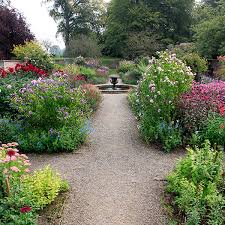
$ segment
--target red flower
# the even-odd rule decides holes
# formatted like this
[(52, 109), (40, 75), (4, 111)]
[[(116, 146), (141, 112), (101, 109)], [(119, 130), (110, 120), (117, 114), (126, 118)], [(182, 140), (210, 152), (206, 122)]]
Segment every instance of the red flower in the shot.
[(219, 112), (221, 116), (224, 116), (225, 114), (225, 110), (224, 106), (220, 106), (222, 107), (219, 107)]
[(15, 68), (11, 67), (8, 69), (10, 73), (14, 73), (14, 69)]
[(1, 77), (3, 78), (7, 76), (7, 72), (4, 70), (2, 70), (1, 73)]
[(21, 208), (20, 211), (22, 213), (29, 213), (30, 212), (32, 208), (28, 206), (25, 206)]
[(21, 70), (23, 65), (21, 64), (16, 64), (15, 69), (16, 71)]
[(7, 152), (7, 154), (11, 157), (15, 155), (16, 153), (17, 152), (12, 149), (9, 149)]

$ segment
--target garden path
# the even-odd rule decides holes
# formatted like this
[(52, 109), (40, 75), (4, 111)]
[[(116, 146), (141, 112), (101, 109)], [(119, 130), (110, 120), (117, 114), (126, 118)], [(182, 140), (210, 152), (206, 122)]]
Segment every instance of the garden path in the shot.
[(104, 99), (99, 110), (98, 110), (93, 119), (93, 131), (90, 136), (88, 143), (82, 146), (79, 151), (72, 154), (38, 155), (31, 155), (31, 162), (35, 168), (40, 168), (44, 165), (49, 164), (56, 169), (69, 181), (71, 188), (60, 223), (62, 225), (166, 225), (166, 215), (164, 211), (161, 198), (163, 191), (163, 180), (168, 173), (172, 170), (178, 158), (182, 157), (183, 153), (177, 153), (166, 154), (155, 147), (148, 146), (143, 142), (139, 136), (136, 121), (128, 105), (126, 94), (120, 94), (116, 95), (104, 95)]

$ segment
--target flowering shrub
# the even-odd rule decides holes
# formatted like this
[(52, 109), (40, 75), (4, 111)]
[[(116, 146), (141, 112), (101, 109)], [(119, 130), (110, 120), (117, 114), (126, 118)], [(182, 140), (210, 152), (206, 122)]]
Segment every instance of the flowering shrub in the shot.
[(88, 105), (90, 105), (90, 107), (94, 110), (96, 110), (98, 106), (101, 101), (101, 94), (98, 88), (95, 86), (91, 84), (86, 84), (82, 85), (82, 91), (84, 94), (85, 99)]
[(224, 100), (225, 92), (225, 82), (219, 81), (214, 81), (207, 84), (193, 84), (191, 91), (184, 93), (181, 97), (179, 105), (182, 114), (182, 118), (184, 125), (185, 129), (190, 132), (193, 131), (200, 130), (206, 120), (211, 112), (215, 112), (220, 114), (221, 116), (225, 116), (225, 98)]
[(96, 71), (98, 75), (103, 76), (107, 76), (109, 72), (109, 68), (107, 67), (102, 66), (102, 67), (97, 68)]
[[(91, 84), (106, 83), (106, 82), (108, 78), (107, 76), (103, 76), (100, 74), (98, 74), (96, 70), (92, 68), (88, 68), (83, 66), (78, 66), (71, 64), (69, 65), (68, 65), (64, 68), (64, 72), (69, 75), (68, 76), (68, 77), (73, 86), (77, 86), (77, 79), (82, 77), (84, 78), (83, 81), (87, 81), (86, 82)], [(83, 84), (82, 81), (81, 84)]]
[(196, 224), (219, 225), (223, 225), (225, 221), (224, 213), (225, 201), (225, 195), (224, 191), (225, 187), (223, 156), (223, 152), (217, 152), (210, 148), (209, 142), (205, 142), (204, 147), (200, 149), (188, 149), (188, 155), (178, 163), (175, 170), (168, 178), (168, 183), (167, 190), (170, 194), (167, 198), (167, 203), (171, 204), (175, 209), (176, 215), (182, 221), (177, 221), (177, 224)]
[(18, 59), (25, 61), (27, 61), (33, 65), (44, 70), (45, 71), (51, 71), (53, 68), (53, 64), (52, 60), (48, 54), (47, 54), (39, 43), (35, 41), (29, 41), (31, 42), (27, 42), (23, 45), (19, 45), (15, 46), (12, 52), (15, 54)]
[(132, 61), (128, 61), (124, 60), (119, 63), (118, 72), (121, 73), (125, 73), (129, 71), (134, 70), (136, 67), (135, 63)]
[(14, 137), (20, 144), (22, 150), (25, 151), (51, 152), (60, 151), (74, 151), (79, 144), (83, 142), (87, 134), (83, 129), (85, 122), (90, 113), (89, 106), (83, 92), (79, 89), (71, 89), (65, 78), (61, 77), (60, 78), (50, 79), (44, 79), (40, 78), (37, 80), (33, 80), (27, 85), (20, 89), (19, 93), (15, 94), (12, 99), (12, 106), (19, 112), (20, 123), (16, 137)]
[[(136, 113), (140, 121), (140, 130), (147, 141), (160, 141), (166, 150), (170, 150), (175, 145), (170, 143), (170, 140), (176, 139), (175, 143), (181, 143), (180, 137), (181, 137), (176, 106), (178, 102), (180, 95), (190, 89), (194, 77), (191, 69), (173, 55), (172, 55), (167, 52), (159, 53), (159, 59), (152, 58), (151, 62), (145, 69), (143, 77), (138, 86), (137, 92), (132, 94), (132, 100), (131, 105), (137, 110)], [(158, 127), (165, 127), (171, 130), (167, 136), (160, 134)]]
[(24, 192), (23, 190), (22, 179), (25, 174), (29, 172), (29, 168), (30, 164), (27, 156), (23, 154), (20, 154), (17, 148), (18, 144), (14, 142), (6, 144), (2, 144), (0, 148), (0, 224), (36, 224), (35, 222), (36, 218), (36, 214), (32, 208), (32, 202), (30, 198), (30, 192)]
[(27, 225), (37, 225), (37, 210), (42, 208), (54, 201), (54, 200), (60, 192), (68, 190), (68, 183), (62, 180), (58, 174), (53, 171), (50, 167), (46, 167), (45, 169), (38, 171), (33, 174), (29, 174), (29, 170), (30, 164), (28, 157), (24, 154), (20, 154), (17, 148), (18, 144), (19, 143), (14, 142), (6, 144), (2, 144), (0, 148), (0, 224)]

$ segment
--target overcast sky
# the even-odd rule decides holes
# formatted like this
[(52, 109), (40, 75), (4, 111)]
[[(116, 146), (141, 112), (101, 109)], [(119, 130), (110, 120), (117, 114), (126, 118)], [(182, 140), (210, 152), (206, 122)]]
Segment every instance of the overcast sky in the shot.
[[(57, 25), (53, 19), (49, 16), (48, 11), (46, 5), (41, 4), (42, 0), (11, 0), (12, 6), (13, 6), (19, 10), (24, 16), (25, 17), (27, 22), (30, 26), (31, 31), (35, 34), (36, 38), (40, 41), (45, 40), (49, 40), (53, 43), (58, 45), (62, 48), (64, 47), (64, 43), (61, 36), (59, 35), (56, 39)], [(111, 0), (105, 0), (107, 2)]]

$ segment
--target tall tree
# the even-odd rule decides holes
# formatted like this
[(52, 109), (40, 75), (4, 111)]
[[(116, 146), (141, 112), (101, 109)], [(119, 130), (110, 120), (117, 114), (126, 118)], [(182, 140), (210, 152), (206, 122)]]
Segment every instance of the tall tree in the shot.
[(196, 23), (194, 27), (194, 28), (196, 43), (197, 50), (205, 57), (210, 59), (215, 58), (219, 55), (225, 55), (225, 4), (224, 0), (219, 0), (218, 3), (216, 7), (209, 6), (204, 4), (199, 6), (196, 10), (195, 14), (196, 18)]
[(34, 39), (34, 35), (31, 32), (24, 18), (19, 12), (12, 8), (8, 8), (5, 6), (0, 6), (0, 58), (4, 59), (8, 59), (12, 56), (11, 52), (13, 49), (13, 45), (24, 44), (26, 40), (27, 41), (32, 40)]
[[(140, 38), (140, 32), (143, 36), (139, 39), (143, 41), (139, 44), (155, 43), (155, 46), (159, 47), (170, 43), (186, 41), (190, 36), (190, 28), (192, 20), (191, 14), (194, 4), (194, 0), (164, 0), (160, 1), (156, 0), (148, 1), (150, 0), (112, 0), (109, 6), (107, 23), (105, 37), (106, 35), (106, 50), (111, 54), (119, 56), (123, 56), (124, 50), (127, 50), (127, 41), (137, 40), (138, 35)], [(149, 41), (144, 41), (144, 35), (148, 40)], [(129, 43), (129, 47), (134, 44)]]
[(49, 5), (49, 10), (50, 14), (58, 24), (58, 33), (62, 33), (65, 43), (66, 47), (68, 47), (71, 37), (82, 34), (86, 35), (92, 31), (97, 30), (99, 31), (97, 27), (97, 22), (100, 15), (99, 11), (97, 6), (104, 1), (100, 0), (45, 0), (43, 1)]

